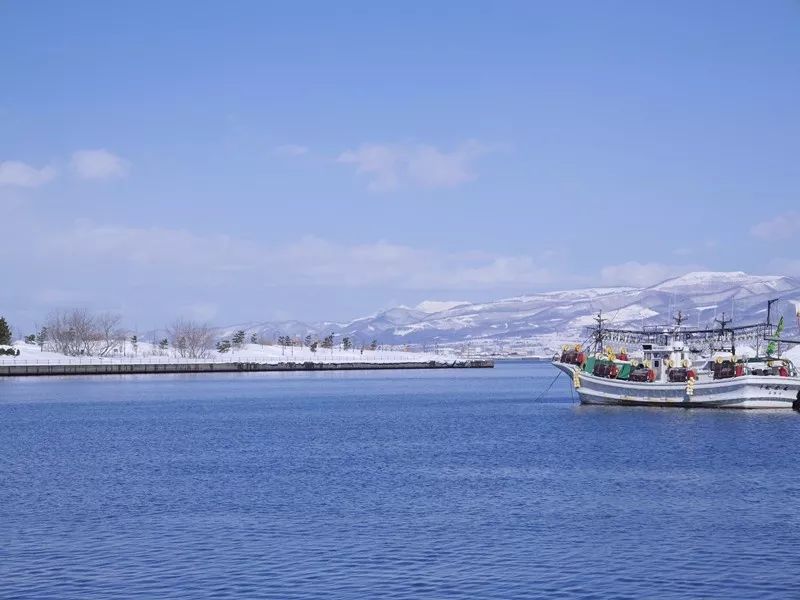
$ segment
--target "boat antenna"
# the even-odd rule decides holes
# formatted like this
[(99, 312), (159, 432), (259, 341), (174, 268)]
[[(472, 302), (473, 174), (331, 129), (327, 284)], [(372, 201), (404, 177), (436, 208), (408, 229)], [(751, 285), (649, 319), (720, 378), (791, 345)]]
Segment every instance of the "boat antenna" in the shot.
[(715, 319), (715, 322), (719, 323), (720, 327), (720, 335), (724, 334), (726, 327), (727, 324), (731, 322), (731, 319), (726, 319), (726, 314), (727, 313), (723, 312), (721, 319)]
[(606, 320), (602, 316), (602, 310), (600, 310), (597, 315), (594, 319), (597, 324), (595, 335), (596, 352), (602, 352), (604, 347), (604, 334), (603, 325)]
[[(726, 319), (726, 313), (723, 311), (721, 319), (714, 319), (720, 325), (720, 329), (719, 338), (723, 340), (723, 350), (724, 348), (724, 341), (726, 329), (726, 325), (731, 322), (731, 319)], [(731, 330), (731, 339), (732, 353), (735, 354), (734, 336), (734, 332)]]
[(772, 305), (777, 302), (780, 298), (775, 298), (767, 301), (767, 319), (766, 323), (768, 327), (768, 329), (771, 325), (771, 315)]

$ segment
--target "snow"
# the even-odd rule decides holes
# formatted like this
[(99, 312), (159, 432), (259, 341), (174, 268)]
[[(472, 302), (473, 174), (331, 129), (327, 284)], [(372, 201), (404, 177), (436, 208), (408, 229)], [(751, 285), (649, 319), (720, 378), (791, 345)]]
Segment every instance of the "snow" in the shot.
[[(615, 323), (624, 323), (644, 319), (648, 319), (657, 316), (659, 313), (650, 309), (637, 304), (634, 304), (629, 306), (620, 308), (612, 313), (604, 313), (608, 319), (606, 326), (613, 327)], [(595, 315), (582, 315), (572, 320), (571, 325), (578, 327), (587, 327), (595, 325)]]
[(141, 342), (135, 355), (104, 357), (66, 356), (55, 352), (41, 351), (38, 346), (18, 341), (13, 346), (20, 350), (20, 357), (0, 356), (0, 364), (101, 364), (105, 363), (114, 364), (196, 362), (213, 362), (217, 363), (238, 362), (253, 362), (273, 364), (284, 362), (344, 363), (349, 362), (367, 362), (371, 363), (406, 362), (452, 361), (456, 359), (455, 355), (427, 352), (413, 352), (396, 349), (371, 351), (365, 349), (362, 355), (360, 349), (343, 350), (339, 348), (327, 349), (319, 348), (316, 353), (305, 347), (283, 347), (270, 345), (246, 344), (240, 349), (221, 354), (212, 350), (206, 359), (183, 359), (173, 352), (161, 352), (150, 343)]
[(678, 277), (672, 278), (651, 287), (651, 289), (660, 290), (670, 290), (675, 288), (690, 287), (716, 287), (720, 285), (733, 286), (742, 286), (765, 283), (773, 283), (784, 278), (781, 276), (768, 276), (750, 275), (742, 271), (726, 272), (699, 271), (688, 273)]
[[(342, 324), (331, 322), (257, 322), (216, 330), (217, 338), (228, 338), (238, 329), (244, 329), (248, 340), (253, 332), (267, 341), (286, 334), (302, 340), (308, 333), (321, 338), (335, 331), (337, 342), (346, 335), (360, 344), (376, 339), (380, 344), (402, 346), (413, 344), (415, 348), (449, 345), (455, 351), (474, 351), (479, 344), (483, 355), (522, 354), (550, 355), (568, 341), (583, 342), (587, 334), (585, 327), (594, 325), (593, 318), (601, 309), (611, 328), (638, 328), (642, 325), (671, 325), (673, 314), (682, 309), (689, 325), (714, 327), (714, 312), (734, 314), (735, 326), (763, 321), (767, 299), (783, 298), (773, 309), (773, 323), (779, 313), (787, 318), (787, 337), (798, 337), (789, 327), (792, 313), (800, 309), (800, 280), (784, 277), (706, 271), (691, 273), (670, 279), (652, 287), (636, 288), (631, 287), (595, 288), (540, 293), (477, 303), (459, 302), (451, 300), (426, 300), (415, 307), (396, 307)], [(239, 351), (222, 355), (213, 352), (214, 359), (224, 361), (252, 360), (271, 361), (292, 360), (290, 348), (283, 354), (280, 346), (249, 346)], [(360, 360), (360, 351), (320, 351), (313, 355), (306, 349), (294, 348), (294, 361)], [(144, 343), (140, 343), (138, 360), (169, 360)], [(398, 356), (387, 351), (376, 352), (371, 360), (398, 360)], [(429, 360), (427, 354), (411, 354), (394, 350), (407, 360)], [(35, 348), (29, 351), (44, 359), (48, 359)], [(54, 360), (73, 360), (55, 354)]]
[(415, 308), (416, 310), (431, 314), (453, 309), (460, 306), (468, 305), (468, 302), (460, 301), (435, 301), (427, 300), (419, 303)]
[(797, 345), (783, 353), (783, 357), (787, 358), (793, 362), (796, 366), (800, 365), (800, 345)]

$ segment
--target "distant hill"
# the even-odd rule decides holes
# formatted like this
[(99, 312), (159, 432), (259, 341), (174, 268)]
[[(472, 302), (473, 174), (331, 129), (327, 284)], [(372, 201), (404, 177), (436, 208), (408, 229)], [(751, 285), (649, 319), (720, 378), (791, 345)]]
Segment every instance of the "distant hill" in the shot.
[(586, 326), (591, 324), (593, 315), (602, 310), (613, 327), (668, 323), (675, 312), (681, 310), (690, 325), (708, 326), (724, 311), (737, 325), (764, 320), (767, 300), (779, 296), (784, 300), (776, 306), (776, 312), (786, 315), (788, 328), (795, 329), (795, 302), (800, 303), (800, 280), (782, 276), (760, 276), (737, 272), (694, 272), (645, 288), (624, 287), (583, 289), (540, 293), (480, 303), (427, 301), (413, 308), (397, 307), (346, 323), (305, 323), (297, 321), (252, 323), (226, 328), (227, 331), (242, 328), (269, 337), (284, 335), (303, 337), (308, 334), (322, 336), (329, 334), (346, 335), (365, 343), (376, 338), (381, 344), (446, 345), (469, 343), (492, 348), (524, 346), (531, 352), (547, 353), (558, 347), (563, 340), (584, 339)]

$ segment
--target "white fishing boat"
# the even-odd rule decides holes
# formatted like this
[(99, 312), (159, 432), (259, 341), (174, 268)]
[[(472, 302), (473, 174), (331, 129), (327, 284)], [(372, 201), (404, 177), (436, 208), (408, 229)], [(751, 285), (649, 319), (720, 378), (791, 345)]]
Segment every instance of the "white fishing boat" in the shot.
[[(740, 327), (729, 327), (723, 315), (719, 329), (691, 329), (684, 327), (679, 313), (675, 326), (644, 328), (636, 331), (606, 328), (601, 314), (596, 318), (597, 326), (592, 329), (593, 351), (585, 353), (580, 344), (564, 346), (560, 355), (554, 358), (553, 364), (569, 376), (582, 403), (587, 404), (731, 408), (800, 408), (800, 377), (794, 364), (776, 352), (784, 320), (773, 326), (768, 322)], [(747, 357), (736, 356), (736, 342), (741, 339), (766, 341), (765, 354)], [(642, 349), (629, 355), (623, 347), (616, 350), (604, 344), (615, 341), (636, 342)]]

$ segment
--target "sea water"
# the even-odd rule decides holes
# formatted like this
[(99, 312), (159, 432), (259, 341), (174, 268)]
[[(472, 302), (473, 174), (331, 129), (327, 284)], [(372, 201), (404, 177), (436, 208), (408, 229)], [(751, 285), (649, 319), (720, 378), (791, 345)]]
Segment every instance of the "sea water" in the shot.
[(535, 598), (800, 598), (800, 415), (792, 411), (760, 412), (579, 406), (564, 376), (539, 398), (558, 373), (547, 364), (500, 364), (493, 370), (147, 376), (0, 380), (0, 598)]

